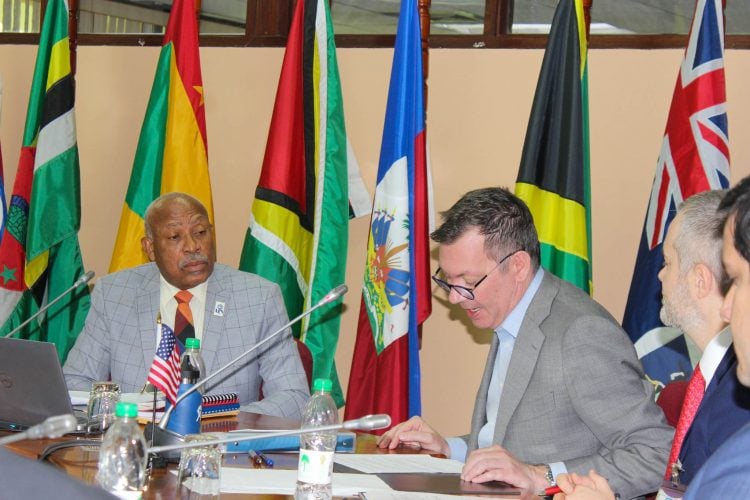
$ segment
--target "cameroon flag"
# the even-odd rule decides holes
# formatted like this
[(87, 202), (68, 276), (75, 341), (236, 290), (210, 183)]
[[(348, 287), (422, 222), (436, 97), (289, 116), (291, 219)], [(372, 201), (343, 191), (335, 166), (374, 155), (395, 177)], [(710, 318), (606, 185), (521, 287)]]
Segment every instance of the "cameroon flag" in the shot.
[[(6, 224), (0, 246), (0, 321), (3, 325), (0, 335), (5, 335), (22, 323), (47, 302), (61, 295), (84, 273), (77, 234), (80, 227), (80, 179), (74, 108), (74, 80), (71, 72), (68, 27), (68, 6), (65, 0), (49, 0), (45, 12), (28, 106), (22, 147)], [(16, 336), (23, 338), (56, 343), (59, 358), (63, 362), (82, 327), (89, 308), (88, 287), (70, 293), (50, 307), (44, 315), (24, 327)]]
[(213, 224), (213, 208), (208, 168), (205, 117), (196, 14), (193, 0), (174, 0), (168, 22), (148, 105), (143, 122), (109, 271), (112, 272), (145, 263), (148, 259), (142, 251), (140, 242), (144, 234), (144, 215), (149, 204), (161, 194), (178, 191), (192, 195), (203, 203)]
[(516, 184), (516, 194), (527, 203), (533, 215), (541, 245), (541, 261), (544, 268), (591, 294), (592, 277), (589, 164), (587, 45), (582, 0), (560, 0), (553, 19), (532, 107)]
[[(330, 11), (327, 0), (299, 0), (296, 6), (282, 66), (261, 174), (256, 191), (239, 267), (280, 285), (289, 316), (293, 317), (320, 301), (330, 290), (345, 282), (350, 208), (355, 216), (364, 211), (361, 200), (370, 203), (347, 143), (342, 97)], [(309, 347), (313, 357), (313, 378), (330, 378), (333, 382), (332, 395), (339, 405), (343, 404), (343, 395), (338, 380), (334, 359), (338, 337), (342, 304), (318, 309), (295, 327), (294, 334)]]

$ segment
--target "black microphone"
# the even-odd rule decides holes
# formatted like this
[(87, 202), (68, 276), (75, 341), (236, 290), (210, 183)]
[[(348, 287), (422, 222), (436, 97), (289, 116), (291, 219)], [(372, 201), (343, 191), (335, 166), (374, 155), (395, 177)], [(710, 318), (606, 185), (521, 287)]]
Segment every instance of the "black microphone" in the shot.
[(67, 289), (61, 293), (54, 299), (43, 306), (36, 312), (6, 335), (5, 338), (9, 338), (19, 331), (33, 320), (48, 310), (53, 305), (70, 293), (82, 285), (86, 284), (94, 277), (95, 273), (94, 271), (88, 271), (80, 277)]
[(343, 295), (348, 291), (347, 285), (342, 284), (327, 293), (320, 301), (291, 320), (273, 333), (250, 348), (235, 358), (212, 374), (201, 380), (176, 399), (175, 403), (168, 408), (160, 420), (158, 426), (152, 422), (147, 425), (145, 431), (146, 437), (154, 443), (173, 443), (177, 441), (182, 441), (182, 436), (176, 433), (166, 429), (170, 417), (175, 407), (188, 396), (231, 367), (236, 363), (286, 330), (293, 325), (319, 308), (334, 301)]
[(27, 439), (57, 438), (76, 429), (77, 425), (77, 419), (71, 414), (65, 414), (47, 418), (45, 421), (29, 428), (25, 431), (13, 434), (0, 439), (0, 445), (3, 445), (22, 440)]
[(298, 435), (312, 433), (343, 430), (372, 430), (384, 428), (390, 426), (391, 422), (390, 416), (386, 414), (378, 414), (374, 415), (370, 415), (336, 424), (321, 426), (262, 433), (255, 432), (245, 435), (236, 435), (232, 437), (207, 441), (201, 441), (151, 447), (147, 451), (151, 454), (158, 454), (195, 447), (242, 442), (258, 439), (262, 439)]

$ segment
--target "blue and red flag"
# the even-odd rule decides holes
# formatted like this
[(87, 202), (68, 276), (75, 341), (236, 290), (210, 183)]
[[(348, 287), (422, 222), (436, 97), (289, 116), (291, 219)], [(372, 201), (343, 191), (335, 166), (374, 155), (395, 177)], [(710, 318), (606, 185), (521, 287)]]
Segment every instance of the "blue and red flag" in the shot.
[(659, 318), (661, 303), (661, 284), (656, 276), (663, 265), (662, 244), (668, 227), (680, 203), (692, 195), (706, 190), (727, 188), (729, 176), (729, 154), (724, 65), (724, 28), (722, 0), (698, 0), (684, 59), (679, 72), (659, 157), (623, 322), (624, 327), (635, 344), (638, 355), (657, 392), (670, 381), (688, 377), (692, 372), (692, 365), (683, 335), (678, 329), (664, 327)]
[(356, 418), (367, 414), (388, 413), (394, 425), (421, 412), (419, 350), (420, 326), (431, 312), (428, 234), (430, 215), (427, 167), (421, 36), (416, 0), (402, 0), (398, 24), (379, 165), (371, 221), (359, 322), (348, 388), (345, 419)]
[(181, 375), (180, 358), (184, 349), (182, 343), (178, 341), (173, 331), (168, 325), (164, 324), (159, 320), (157, 323), (157, 332), (159, 337), (159, 341), (152, 364), (148, 373), (147, 382), (151, 383), (154, 387), (162, 391), (171, 404), (175, 403), (181, 379)]

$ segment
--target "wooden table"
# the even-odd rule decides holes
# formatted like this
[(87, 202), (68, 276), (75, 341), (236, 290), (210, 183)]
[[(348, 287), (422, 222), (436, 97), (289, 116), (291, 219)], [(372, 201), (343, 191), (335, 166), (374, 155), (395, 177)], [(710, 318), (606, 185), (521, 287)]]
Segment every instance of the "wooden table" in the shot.
[[(99, 450), (99, 446), (73, 446), (54, 452), (47, 460), (64, 470), (71, 476), (92, 484), (96, 483)], [(296, 429), (300, 425), (296, 421), (263, 415), (241, 412), (237, 417), (206, 419), (203, 423), (202, 428), (203, 432), (227, 432), (239, 429), (265, 429), (269, 430)], [(179, 498), (184, 492), (180, 492), (176, 480), (176, 475), (170, 472), (176, 469), (176, 464), (170, 464), (167, 468), (155, 469), (149, 479), (143, 495), (143, 499), (168, 499)], [(60, 438), (29, 441), (21, 441), (7, 446), (15, 452), (33, 459), (39, 458), (47, 447), (56, 443), (81, 441), (88, 438), (67, 436)], [(428, 453), (412, 449), (403, 448), (393, 451), (383, 450), (377, 447), (375, 436), (367, 434), (358, 434), (356, 444), (356, 453), (373, 454), (387, 454)], [(297, 455), (288, 453), (268, 453), (275, 462), (274, 467), (293, 469), (297, 468)], [(232, 467), (250, 467), (250, 463), (245, 454), (224, 454), (223, 466)], [(291, 496), (267, 494), (246, 495), (221, 493), (221, 497), (231, 499), (235, 498), (276, 499), (292, 498)], [(536, 495), (526, 494), (525, 495), (505, 498), (526, 499), (539, 499)]]

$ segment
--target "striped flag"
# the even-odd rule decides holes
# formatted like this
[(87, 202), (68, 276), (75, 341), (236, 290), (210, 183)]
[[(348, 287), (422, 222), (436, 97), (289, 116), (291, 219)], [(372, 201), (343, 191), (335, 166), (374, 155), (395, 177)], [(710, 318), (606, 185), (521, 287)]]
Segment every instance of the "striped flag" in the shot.
[(589, 165), (588, 96), (587, 45), (582, 0), (561, 0), (558, 4), (552, 23), (529, 120), (515, 191), (517, 195), (527, 203), (533, 215), (541, 246), (541, 264), (545, 269), (590, 293), (592, 276)]
[(729, 171), (729, 149), (723, 53), (724, 49), (724, 18), (721, 0), (698, 0), (684, 59), (680, 67), (664, 134), (623, 321), (623, 326), (635, 343), (636, 350), (657, 392), (672, 380), (688, 378), (692, 372), (692, 365), (684, 338), (679, 330), (665, 327), (660, 321), (661, 287), (657, 275), (663, 264), (662, 243), (679, 204), (697, 192), (728, 187)]
[(141, 249), (141, 239), (144, 235), (144, 214), (149, 204), (161, 194), (177, 191), (188, 193), (201, 201), (208, 211), (209, 218), (213, 223), (213, 208), (208, 168), (205, 114), (199, 54), (197, 21), (193, 0), (174, 0), (168, 22), (148, 105), (142, 126), (109, 271), (112, 272), (145, 263), (148, 259)]
[[(74, 110), (74, 83), (71, 71), (68, 30), (68, 6), (65, 0), (49, 0), (45, 13), (32, 83), (20, 157), (6, 225), (0, 248), (0, 320), (4, 323), (0, 335), (6, 334), (34, 313), (48, 300), (52, 300), (70, 287), (84, 272), (77, 235), (80, 225), (80, 181)], [(48, 341), (56, 344), (59, 357), (63, 362), (81, 329), (89, 308), (88, 288), (83, 287), (54, 304), (40, 319), (24, 327), (18, 334), (21, 338)]]
[[(369, 199), (347, 142), (344, 120), (344, 113), (333, 32), (328, 2), (324, 0), (302, 0), (297, 2), (283, 62), (264, 160), (240, 261), (240, 269), (260, 275), (280, 285), (288, 313), (292, 318), (319, 301), (325, 294), (345, 280), (350, 208), (356, 216), (363, 212), (361, 199), (367, 207)], [(334, 360), (339, 331), (341, 304), (312, 313), (296, 328), (294, 334), (309, 347), (313, 357), (313, 378), (330, 378), (333, 382), (332, 395), (339, 405), (344, 403)]]
[(172, 330), (169, 326), (158, 321), (156, 326), (159, 330), (159, 342), (148, 374), (147, 381), (159, 390), (163, 392), (168, 400), (174, 405), (181, 380), (180, 355), (181, 357), (181, 343), (178, 342)]
[(394, 425), (421, 413), (419, 350), (419, 329), (431, 311), (431, 301), (428, 244), (429, 207), (421, 39), (416, 0), (403, 0), (401, 5), (387, 105), (375, 196), (373, 203), (360, 315), (348, 389), (345, 419), (356, 418), (367, 414), (388, 413)]

